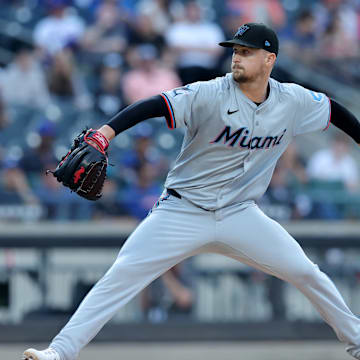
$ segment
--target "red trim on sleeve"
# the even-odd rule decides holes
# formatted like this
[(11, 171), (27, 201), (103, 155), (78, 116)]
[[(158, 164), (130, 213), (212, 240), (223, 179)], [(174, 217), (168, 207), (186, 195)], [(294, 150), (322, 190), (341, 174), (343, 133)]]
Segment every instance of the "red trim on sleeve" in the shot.
[(168, 128), (173, 129), (175, 128), (175, 122), (174, 115), (172, 109), (171, 104), (167, 98), (164, 94), (160, 94), (160, 95), (164, 100), (168, 110), (170, 117), (170, 124), (168, 120), (166, 121)]

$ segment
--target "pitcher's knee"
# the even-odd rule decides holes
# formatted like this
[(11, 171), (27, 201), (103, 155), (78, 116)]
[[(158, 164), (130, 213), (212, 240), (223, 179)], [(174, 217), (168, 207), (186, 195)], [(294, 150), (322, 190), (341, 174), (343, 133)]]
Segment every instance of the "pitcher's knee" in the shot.
[(109, 282), (119, 283), (119, 282), (128, 284), (132, 285), (137, 282), (142, 283), (147, 283), (153, 280), (161, 274), (161, 269), (157, 266), (150, 266), (151, 264), (145, 260), (135, 260), (124, 257), (125, 258), (118, 258), (112, 266), (105, 275), (105, 278), (109, 278)]
[(321, 273), (317, 265), (315, 264), (305, 264), (307, 265), (297, 267), (292, 269), (290, 269), (288, 279), (289, 277), (288, 281), (297, 285), (306, 284), (312, 284), (318, 281), (319, 274)]
[(135, 264), (125, 259), (119, 259), (115, 261), (115, 262), (108, 271), (106, 275), (113, 278), (119, 278), (121, 279), (126, 278), (130, 278), (137, 274), (141, 273), (142, 266), (138, 264)]

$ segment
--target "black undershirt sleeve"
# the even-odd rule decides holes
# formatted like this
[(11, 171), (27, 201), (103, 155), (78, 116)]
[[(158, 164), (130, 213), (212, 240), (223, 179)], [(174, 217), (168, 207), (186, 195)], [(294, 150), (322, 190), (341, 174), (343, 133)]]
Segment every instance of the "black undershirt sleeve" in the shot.
[(165, 102), (161, 95), (157, 95), (150, 98), (138, 101), (122, 110), (113, 117), (107, 124), (114, 130), (116, 135), (132, 127), (138, 123), (150, 118), (159, 117), (164, 116), (169, 124), (170, 118), (169, 112)]
[(343, 106), (334, 100), (330, 98), (331, 110), (331, 123), (343, 131), (348, 135), (358, 144), (360, 144), (360, 123), (354, 115), (348, 110)]

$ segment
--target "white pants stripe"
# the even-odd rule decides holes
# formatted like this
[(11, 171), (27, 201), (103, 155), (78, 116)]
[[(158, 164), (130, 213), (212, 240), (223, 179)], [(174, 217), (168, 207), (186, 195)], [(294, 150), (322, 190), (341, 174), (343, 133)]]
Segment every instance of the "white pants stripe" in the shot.
[(114, 264), (88, 294), (68, 323), (53, 340), (50, 346), (58, 350), (63, 360), (75, 360), (81, 350), (119, 310), (151, 282), (176, 264), (189, 257), (200, 253), (209, 252), (219, 253), (233, 258), (293, 284), (309, 299), (325, 320), (334, 330), (340, 340), (352, 344), (360, 344), (360, 320), (352, 314), (331, 280), (313, 263), (309, 260), (297, 242), (276, 222), (267, 217), (254, 203), (245, 203), (231, 206), (212, 212), (198, 208), (185, 200), (171, 196), (167, 199), (160, 201), (159, 206), (135, 229), (122, 248)]

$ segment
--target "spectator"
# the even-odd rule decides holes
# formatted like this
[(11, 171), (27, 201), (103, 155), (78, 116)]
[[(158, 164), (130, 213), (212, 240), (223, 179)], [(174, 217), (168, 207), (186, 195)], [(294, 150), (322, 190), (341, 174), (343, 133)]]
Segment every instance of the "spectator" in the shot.
[[(104, 0), (72, 0), (75, 5), (79, 8), (82, 8), (82, 13), (87, 20), (93, 19), (99, 7), (103, 4)], [(136, 9), (136, 4), (138, 0), (110, 0), (117, 6), (120, 11), (122, 19), (128, 22), (132, 20), (135, 15)]]
[(51, 0), (48, 4), (49, 15), (38, 22), (34, 29), (33, 35), (35, 44), (38, 46), (42, 55), (53, 55), (71, 45), (76, 45), (83, 35), (85, 29), (85, 25), (83, 20), (73, 12), (70, 12), (70, 10), (66, 3), (66, 0)]
[(156, 48), (150, 44), (145, 44), (137, 47), (135, 57), (132, 64), (133, 68), (123, 77), (123, 90), (126, 102), (130, 104), (134, 102), (160, 93), (163, 91), (175, 88), (181, 85), (180, 81), (175, 72), (165, 67), (157, 59), (158, 54)]
[(315, 2), (314, 7), (314, 13), (316, 20), (316, 28), (319, 34), (325, 33), (327, 28), (329, 28), (330, 24), (334, 22), (334, 17), (338, 17), (341, 24), (346, 37), (351, 39), (355, 42), (359, 40), (359, 26), (360, 20), (358, 16), (358, 11), (356, 1), (332, 0), (323, 0)]
[(157, 32), (156, 28), (153, 20), (149, 14), (138, 14), (135, 19), (131, 27), (130, 40), (131, 45), (135, 46), (143, 44), (150, 44), (156, 47), (158, 53), (162, 55), (166, 44), (164, 36), (164, 33)]
[(174, 9), (173, 5), (174, 1), (168, 0), (140, 0), (137, 5), (137, 11), (139, 15), (146, 15), (150, 19), (152, 23), (152, 27), (157, 34), (164, 34), (168, 29), (170, 25), (172, 20), (171, 15)]
[(286, 14), (280, 0), (227, 0), (226, 4), (230, 11), (238, 11), (243, 14), (242, 23), (251, 22), (261, 22), (266, 24), (276, 29), (281, 29), (285, 25), (286, 19)]
[(54, 153), (54, 142), (56, 133), (56, 129), (54, 124), (48, 120), (44, 119), (36, 130), (40, 138), (39, 144), (34, 148), (29, 148), (25, 150), (24, 156), (20, 159), (19, 163), (19, 167), (24, 171), (31, 185), (38, 183), (39, 177), (41, 173), (47, 164), (53, 164), (57, 163), (57, 159)]
[(50, 95), (47, 86), (45, 74), (34, 56), (34, 51), (30, 45), (23, 44), (19, 44), (13, 61), (6, 67), (0, 75), (0, 83), (4, 100), (8, 103), (14, 105), (19, 105), (43, 109), (50, 104)]
[(310, 188), (314, 204), (311, 216), (316, 218), (331, 219), (342, 219), (346, 214), (346, 196), (348, 192), (354, 192), (358, 187), (358, 169), (355, 161), (349, 152), (349, 142), (343, 133), (337, 133), (331, 143), (329, 148), (317, 151), (310, 159), (307, 169), (311, 187)]
[(329, 0), (323, 0), (316, 3), (314, 7), (314, 13), (316, 21), (316, 30), (318, 41), (317, 48), (318, 52), (314, 56), (316, 60), (316, 70), (325, 73), (339, 81), (356, 87), (359, 79), (358, 62), (360, 54), (360, 31), (359, 33), (360, 25), (359, 10), (355, 1)]
[(143, 163), (137, 169), (137, 178), (135, 182), (128, 185), (121, 196), (122, 207), (124, 208), (128, 215), (139, 220), (145, 218), (151, 208), (156, 202), (161, 193), (161, 186), (156, 180), (156, 173), (154, 168), (148, 163)]
[(316, 35), (315, 18), (311, 10), (307, 9), (300, 13), (296, 19), (295, 24), (290, 24), (284, 33), (282, 44), (282, 47), (287, 54), (292, 57), (298, 59), (300, 58), (304, 63), (311, 64), (315, 61), (314, 52), (317, 42)]
[(125, 104), (122, 88), (122, 59), (120, 55), (113, 53), (107, 55), (104, 59), (104, 61), (100, 71), (100, 81), (97, 89), (95, 93), (95, 108), (108, 119), (109, 118), (121, 110)]
[(307, 169), (307, 172), (310, 179), (325, 181), (338, 181), (342, 182), (348, 191), (353, 191), (357, 189), (359, 176), (356, 162), (349, 151), (349, 141), (343, 134), (337, 133), (332, 140), (329, 147), (318, 151), (310, 158)]
[(29, 204), (33, 205), (38, 204), (38, 200), (31, 187), (30, 187), (25, 174), (22, 169), (17, 166), (16, 162), (10, 159), (5, 159), (0, 162), (0, 172), (1, 176), (0, 187), (0, 202), (4, 204)]
[(300, 156), (294, 144), (290, 144), (287, 149), (281, 157), (275, 169), (274, 174), (268, 189), (261, 201), (261, 206), (269, 216), (280, 221), (285, 221), (295, 219), (307, 218), (311, 213), (313, 204), (310, 198), (306, 192), (306, 188), (308, 184), (308, 176), (306, 172), (305, 162)]
[(51, 94), (61, 100), (66, 101), (73, 101), (76, 106), (80, 109), (87, 109), (92, 105), (92, 101), (84, 80), (75, 62), (74, 55), (70, 49), (65, 49), (58, 52), (54, 55), (51, 66), (48, 73), (48, 81)]
[(339, 14), (335, 14), (332, 18), (321, 40), (318, 45), (318, 49), (319, 53), (317, 57), (318, 70), (330, 74), (339, 81), (357, 86), (359, 77), (358, 73), (359, 45), (357, 41), (346, 32), (344, 24), (341, 20)]
[(191, 286), (189, 276), (190, 275), (185, 273), (188, 272), (188, 263), (185, 262), (178, 264), (171, 269), (162, 276), (162, 280), (169, 291), (172, 299), (171, 304), (168, 310), (169, 316), (174, 315), (189, 314), (192, 308), (193, 302), (193, 295), (190, 286)]
[(286, 320), (286, 311), (287, 313), (285, 297), (286, 285), (283, 281), (278, 278), (274, 276), (265, 276), (265, 289), (266, 293), (271, 309), (272, 315), (272, 320)]
[[(120, 9), (113, 0), (105, 0), (97, 9), (95, 23), (86, 29), (82, 41), (82, 47), (86, 52), (88, 54), (101, 57), (108, 53), (122, 53), (126, 48), (128, 40), (128, 28), (126, 23), (122, 21)], [(86, 61), (90, 61), (88, 57)]]
[(279, 165), (285, 170), (286, 181), (292, 188), (296, 189), (303, 186), (307, 184), (308, 178), (306, 171), (306, 166), (305, 161), (300, 155), (294, 143), (291, 143), (287, 149), (281, 157), (279, 161)]
[(223, 33), (219, 25), (213, 22), (207, 22), (203, 20), (203, 15), (200, 7), (196, 1), (190, 1), (186, 4), (185, 11), (185, 20), (176, 22), (169, 28), (166, 38), (168, 45), (174, 52), (176, 57), (179, 74), (183, 84), (185, 84), (200, 80), (207, 80), (218, 76), (218, 61), (222, 51), (221, 47), (217, 46), (219, 42), (223, 41)]
[(294, 193), (288, 185), (286, 181), (286, 169), (279, 165), (275, 168), (274, 173), (269, 186), (266, 192), (261, 200), (261, 207), (267, 215), (273, 218), (277, 221), (289, 221), (295, 217), (296, 207)]
[(54, 56), (52, 64), (50, 69), (48, 78), (49, 86), (51, 93), (56, 96), (61, 97), (72, 98), (74, 94), (73, 78), (72, 74), (73, 70), (72, 57), (70, 50), (66, 50), (65, 52), (59, 52)]
[(118, 185), (115, 179), (109, 177), (105, 181), (102, 193), (103, 193), (101, 200), (95, 203), (95, 210), (93, 218), (97, 220), (116, 218), (120, 216), (126, 216), (126, 211), (122, 207), (118, 198), (118, 195), (120, 190)]
[(141, 307), (146, 317), (150, 322), (157, 323), (167, 320), (178, 319), (191, 315), (191, 312), (193, 304), (193, 295), (191, 287), (191, 276), (190, 271), (191, 267), (189, 262), (185, 261), (175, 266), (167, 272), (159, 279), (156, 280), (141, 292)]
[(328, 25), (322, 38), (318, 48), (319, 50), (319, 55), (322, 59), (339, 60), (359, 56), (359, 47), (356, 40), (352, 37), (345, 31), (344, 24), (341, 20), (340, 15), (334, 15)]
[(157, 181), (163, 181), (168, 169), (168, 162), (159, 152), (152, 140), (151, 136), (151, 130), (141, 127), (141, 123), (138, 128), (139, 133), (135, 134), (134, 148), (123, 153), (120, 160), (122, 167), (121, 173), (124, 177), (124, 183), (132, 183), (136, 181), (138, 169), (144, 165), (149, 164), (153, 168)]

